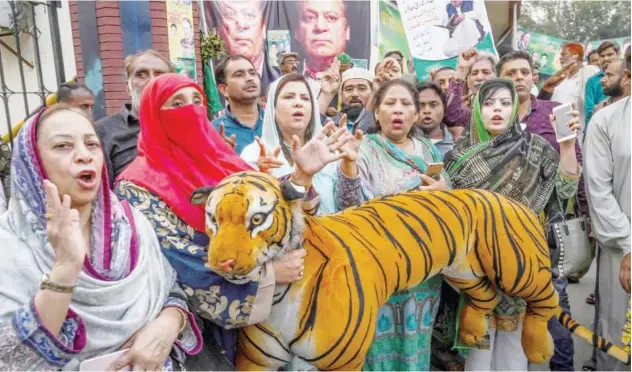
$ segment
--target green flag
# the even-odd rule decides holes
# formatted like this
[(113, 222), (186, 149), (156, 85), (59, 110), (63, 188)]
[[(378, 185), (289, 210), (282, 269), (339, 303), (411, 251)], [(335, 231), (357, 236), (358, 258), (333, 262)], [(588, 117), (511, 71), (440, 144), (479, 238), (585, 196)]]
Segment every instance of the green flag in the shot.
[(215, 114), (223, 109), (219, 96), (219, 94), (215, 80), (211, 61), (207, 62), (209, 63), (204, 63), (203, 68), (203, 73), (204, 91), (207, 98), (207, 112), (209, 117), (211, 117)]

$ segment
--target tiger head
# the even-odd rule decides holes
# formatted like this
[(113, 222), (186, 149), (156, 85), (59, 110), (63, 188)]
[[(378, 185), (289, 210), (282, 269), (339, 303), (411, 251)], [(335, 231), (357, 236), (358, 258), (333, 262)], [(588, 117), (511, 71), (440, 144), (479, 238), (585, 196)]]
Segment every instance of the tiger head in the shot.
[(227, 177), (214, 187), (206, 187), (194, 191), (190, 199), (193, 204), (205, 204), (206, 217), (205, 222), (206, 231), (210, 239), (208, 250), (208, 262), (211, 270), (234, 283), (242, 284), (257, 278), (263, 264), (273, 258), (282, 254), (291, 247), (296, 248), (300, 242), (304, 224), (302, 210), (298, 202), (304, 195), (295, 190), (289, 181), (280, 181), (269, 175), (258, 172), (242, 172)]

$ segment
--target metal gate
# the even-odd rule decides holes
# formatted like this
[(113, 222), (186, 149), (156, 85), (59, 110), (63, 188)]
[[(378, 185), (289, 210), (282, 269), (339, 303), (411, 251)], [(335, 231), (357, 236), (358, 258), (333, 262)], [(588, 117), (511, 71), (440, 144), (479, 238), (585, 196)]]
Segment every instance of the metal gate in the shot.
[(16, 124), (34, 114), (45, 104), (47, 96), (66, 80), (61, 47), (58, 11), (61, 6), (61, 1), (30, 1), (0, 0), (0, 131), (3, 136), (8, 130), (8, 141), (13, 145), (13, 130)]

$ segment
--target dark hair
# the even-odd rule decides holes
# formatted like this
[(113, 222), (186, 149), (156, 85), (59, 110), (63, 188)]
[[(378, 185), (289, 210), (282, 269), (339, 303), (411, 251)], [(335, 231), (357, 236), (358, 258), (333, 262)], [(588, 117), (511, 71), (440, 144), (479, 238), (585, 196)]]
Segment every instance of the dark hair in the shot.
[[(373, 114), (375, 115), (379, 107), (385, 98), (385, 94), (391, 87), (398, 86), (402, 86), (408, 90), (415, 106), (416, 112), (419, 112), (421, 105), (419, 101), (419, 93), (411, 83), (403, 79), (394, 79), (382, 84), (376, 92), (373, 97)], [(381, 127), (379, 121), (376, 119), (375, 131), (368, 131), (375, 133), (381, 131)], [(407, 136), (412, 136), (413, 129), (411, 129)]]
[(533, 69), (536, 70), (540, 70), (541, 66), (542, 65), (538, 62), (534, 61), (533, 65)]
[(92, 92), (89, 88), (82, 84), (74, 82), (68, 82), (60, 85), (56, 93), (56, 102), (61, 103), (69, 101), (72, 97), (75, 91), (82, 90), (86, 91), (92, 96), (94, 96)]
[(400, 51), (396, 50), (392, 50), (385, 53), (384, 58), (385, 58), (389, 57), (393, 55), (398, 55), (403, 61), (404, 57), (404, 56)]
[(38, 133), (42, 123), (49, 118), (55, 114), (62, 111), (71, 111), (80, 115), (88, 120), (96, 133), (96, 128), (95, 123), (92, 117), (88, 115), (82, 110), (73, 107), (65, 103), (56, 103), (44, 109), (38, 119), (37, 123), (36, 132)]
[(631, 51), (630, 46), (628, 46), (625, 51), (624, 59), (626, 64), (626, 68), (629, 70), (631, 70)]
[(168, 65), (168, 72), (175, 72), (175, 66), (173, 63), (160, 53), (152, 49), (143, 50), (136, 53), (132, 55), (128, 55), (124, 60), (125, 74), (126, 80), (129, 80), (133, 74), (132, 67), (135, 61), (140, 57), (145, 55), (149, 55), (157, 58), (161, 60)]
[(434, 90), (439, 96), (441, 100), (444, 107), (445, 108), (447, 104), (447, 99), (446, 101), (445, 95), (443, 91), (439, 85), (431, 81), (421, 81), (416, 87), (416, 88), (419, 94), (420, 93), (425, 90)]
[(225, 74), (225, 70), (229, 64), (229, 63), (233, 61), (244, 60), (248, 61), (254, 68), (254, 64), (247, 58), (241, 54), (237, 55), (229, 55), (222, 59), (216, 66), (214, 71), (216, 84), (218, 85), (222, 84), (227, 85), (227, 78)]
[[(276, 114), (276, 103), (281, 92), (286, 85), (291, 82), (301, 82), (305, 84), (310, 98), (310, 103), (312, 106), (312, 115), (307, 126), (303, 140), (303, 145), (313, 138), (311, 138), (313, 132), (314, 126), (313, 120), (314, 110), (318, 110), (318, 107), (314, 98), (310, 85), (304, 76), (296, 73), (291, 73), (283, 76), (280, 80), (277, 86), (273, 102), (273, 107)], [(287, 161), (293, 166), (293, 163), (290, 151), (286, 146), (282, 145), (281, 147)], [(276, 126), (279, 136), (282, 140), (282, 135), (277, 124)], [(276, 118), (273, 118), (273, 119), (276, 124)]]
[(402, 53), (400, 51), (396, 50), (392, 50), (386, 53), (385, 52), (384, 58), (386, 58), (394, 55), (398, 55), (400, 58), (401, 59), (400, 66), (403, 70), (403, 63), (404, 57)]
[(613, 48), (617, 54), (620, 52), (620, 47), (618, 43), (614, 41), (609, 40), (605, 40), (607, 41), (602, 42), (597, 49), (597, 54), (598, 52), (600, 56), (606, 50), (610, 48)]
[(492, 78), (483, 83), (480, 88), (477, 96), (482, 107), (482, 104), (486, 99), (500, 90), (504, 89), (508, 89), (510, 92), (512, 103), (515, 104), (514, 98), (516, 94), (514, 86), (512, 81), (508, 79), (498, 78)]
[(597, 54), (599, 57), (599, 53), (598, 51), (593, 49), (594, 50), (592, 50), (587, 54), (587, 58), (588, 62), (590, 60), (590, 56), (594, 54)]
[(534, 69), (534, 63), (531, 55), (527, 51), (521, 50), (514, 50), (502, 56), (496, 66), (496, 74), (500, 77), (502, 69), (506, 63), (515, 60), (523, 60), (527, 61), (529, 65), (532, 73)]
[(271, 45), (278, 46), (277, 42), (273, 41), (272, 40)]

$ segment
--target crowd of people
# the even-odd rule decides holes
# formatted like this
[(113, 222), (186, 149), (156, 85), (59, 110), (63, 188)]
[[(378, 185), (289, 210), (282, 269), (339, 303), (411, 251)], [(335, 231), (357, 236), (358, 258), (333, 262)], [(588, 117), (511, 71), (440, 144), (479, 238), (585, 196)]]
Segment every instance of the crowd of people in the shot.
[[(215, 66), (215, 81), (227, 107), (216, 117), (208, 119), (204, 89), (184, 75), (175, 74), (173, 63), (156, 51), (143, 51), (125, 58), (125, 74), (130, 101), (113, 115), (95, 122), (90, 112), (95, 99), (88, 88), (78, 83), (63, 84), (57, 94), (58, 103), (37, 113), (21, 129), (12, 146), (0, 146), (0, 242), (0, 370), (77, 369), (84, 360), (130, 348), (107, 365), (110, 369), (159, 370), (231, 370), (237, 350), (237, 329), (264, 321), (270, 313), (275, 284), (302, 280), (304, 251), (298, 248), (266, 264), (258, 278), (244, 284), (233, 284), (208, 269), (204, 207), (190, 203), (191, 192), (202, 186), (215, 185), (229, 174), (254, 169), (288, 181), (304, 195), (301, 206), (308, 214), (332, 214), (375, 198), (409, 190), (486, 189), (516, 200), (541, 217), (544, 230), (571, 215), (589, 216), (590, 237), (596, 248), (598, 275), (594, 296), (596, 332), (623, 347), (622, 333), (629, 318), (630, 278), (630, 48), (623, 53), (616, 43), (607, 41), (596, 50), (601, 69), (584, 60), (582, 44), (566, 43), (560, 58), (562, 69), (536, 89), (537, 67), (528, 52), (514, 50), (500, 57), (470, 49), (459, 54), (457, 68), (445, 67), (431, 72), (429, 81), (418, 81), (414, 74), (404, 75), (404, 58), (399, 51), (388, 52), (373, 71), (336, 62), (327, 71), (300, 71), (296, 53), (280, 53), (277, 61), (281, 74), (263, 93), (261, 72), (246, 56), (232, 53)], [(378, 315), (378, 326), (363, 368), (367, 370), (448, 370), (528, 370), (528, 363), (521, 344), (522, 320), (527, 309), (524, 300), (504, 296), (488, 319), (489, 340), (464, 352), (455, 352), (460, 294), (438, 275), (391, 298)], [(549, 364), (550, 370), (575, 370), (573, 339), (569, 331), (554, 318), (548, 323), (556, 351)], [(549, 238), (552, 272), (562, 308), (570, 313), (567, 283), (579, 281), (585, 272), (565, 273), (558, 270), (565, 249)], [(577, 135), (558, 142), (554, 107), (571, 102), (567, 127)], [(597, 349), (584, 368), (602, 370), (629, 369)], [(294, 360), (285, 369), (311, 370), (306, 361)], [(431, 165), (443, 164), (444, 170), (434, 178), (426, 174)], [(409, 318), (422, 319), (410, 329)]]

